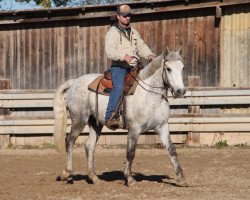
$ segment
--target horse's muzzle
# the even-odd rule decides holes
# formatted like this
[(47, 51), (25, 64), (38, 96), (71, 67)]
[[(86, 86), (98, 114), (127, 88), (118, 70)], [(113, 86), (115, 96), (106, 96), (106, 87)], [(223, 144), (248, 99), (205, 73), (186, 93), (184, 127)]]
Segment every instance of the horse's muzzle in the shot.
[(172, 94), (175, 98), (179, 98), (184, 97), (185, 93), (186, 93), (186, 89), (185, 88), (181, 88), (181, 89), (172, 90)]

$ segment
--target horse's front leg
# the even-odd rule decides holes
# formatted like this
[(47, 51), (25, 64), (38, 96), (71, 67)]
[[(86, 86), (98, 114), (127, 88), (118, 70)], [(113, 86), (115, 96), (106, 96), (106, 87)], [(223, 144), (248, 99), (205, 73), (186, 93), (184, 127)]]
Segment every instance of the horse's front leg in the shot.
[(175, 173), (177, 177), (176, 184), (179, 186), (187, 187), (188, 185), (186, 181), (184, 176), (183, 171), (178, 161), (176, 150), (172, 142), (170, 137), (168, 123), (165, 124), (160, 126), (157, 126), (154, 131), (158, 133), (163, 144), (166, 148), (166, 150), (168, 150), (169, 155), (174, 168)]
[(125, 183), (129, 186), (130, 186), (136, 183), (136, 182), (132, 175), (131, 170), (132, 166), (132, 162), (135, 156), (135, 152), (137, 143), (140, 133), (136, 133), (131, 131), (129, 131), (127, 139), (127, 143), (126, 158), (126, 163), (124, 173), (127, 183)]

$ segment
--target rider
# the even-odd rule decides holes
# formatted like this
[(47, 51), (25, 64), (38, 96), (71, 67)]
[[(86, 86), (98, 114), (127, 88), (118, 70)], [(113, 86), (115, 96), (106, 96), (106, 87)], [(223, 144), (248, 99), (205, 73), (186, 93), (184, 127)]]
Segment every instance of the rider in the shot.
[(117, 20), (111, 27), (107, 33), (105, 39), (105, 50), (108, 58), (112, 60), (111, 67), (111, 76), (113, 88), (110, 94), (109, 100), (106, 113), (105, 119), (105, 123), (108, 128), (113, 127), (118, 127), (119, 121), (114, 115), (120, 99), (122, 95), (124, 85), (124, 81), (126, 74), (130, 71), (131, 67), (133, 67), (137, 65), (138, 58), (141, 57), (151, 62), (154, 57), (154, 55), (147, 45), (144, 42), (141, 38), (139, 34), (135, 29), (130, 26), (130, 21), (132, 14), (131, 8), (127, 5), (124, 4), (117, 7), (116, 16)]

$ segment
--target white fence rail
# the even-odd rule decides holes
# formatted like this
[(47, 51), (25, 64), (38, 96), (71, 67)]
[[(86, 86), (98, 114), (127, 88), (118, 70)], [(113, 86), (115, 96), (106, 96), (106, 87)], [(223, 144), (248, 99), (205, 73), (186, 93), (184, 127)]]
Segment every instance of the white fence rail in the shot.
[[(24, 113), (28, 108), (30, 113), (33, 108), (35, 112), (47, 108), (52, 112), (53, 100), (54, 91), (26, 90), (0, 90), (0, 109), (9, 109), (13, 113), (9, 115), (4, 115), (0, 116), (0, 134), (4, 135), (17, 134), (53, 134), (53, 128), (54, 120), (51, 115), (53, 114), (40, 116), (26, 116), (24, 115), (16, 116), (12, 114), (17, 110), (20, 112), (20, 108)], [(171, 116), (169, 123), (170, 131), (175, 132), (250, 132), (250, 114), (238, 115), (209, 114), (191, 113), (187, 114), (179, 113)], [(179, 106), (187, 108), (193, 106), (214, 106), (217, 108), (228, 106), (234, 107), (235, 105), (242, 106), (246, 108), (250, 107), (250, 89), (222, 89), (218, 90), (213, 89), (191, 90), (187, 91), (185, 98), (175, 99), (169, 94), (169, 102), (173, 110), (174, 109)], [(104, 127), (103, 132), (112, 133), (112, 131)], [(114, 132), (127, 132), (125, 130), (119, 129)], [(88, 132), (88, 128), (84, 128), (83, 134)], [(70, 129), (70, 119), (68, 123)]]

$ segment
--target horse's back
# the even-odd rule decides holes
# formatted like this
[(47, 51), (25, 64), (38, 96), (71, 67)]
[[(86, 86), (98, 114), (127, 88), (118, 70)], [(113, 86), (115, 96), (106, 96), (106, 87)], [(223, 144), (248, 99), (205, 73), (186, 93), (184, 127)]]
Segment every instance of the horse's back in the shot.
[(88, 85), (95, 79), (102, 74), (87, 74), (85, 75), (84, 75), (74, 80), (74, 82), (67, 92), (68, 97), (69, 96), (73, 95), (74, 96), (76, 95), (77, 96), (83, 93), (85, 94), (88, 90)]
[(90, 92), (92, 92), (88, 90), (88, 85), (95, 79), (102, 74), (86, 74), (74, 80), (73, 84), (71, 86), (68, 90), (66, 94), (66, 100), (69, 110), (78, 110), (83, 107), (81, 106), (84, 105), (85, 105), (88, 98)]

